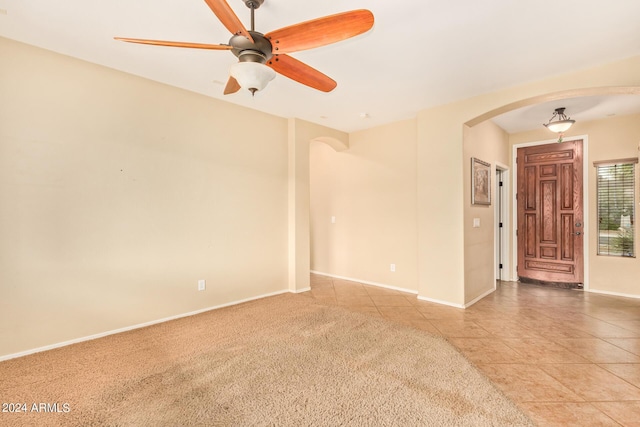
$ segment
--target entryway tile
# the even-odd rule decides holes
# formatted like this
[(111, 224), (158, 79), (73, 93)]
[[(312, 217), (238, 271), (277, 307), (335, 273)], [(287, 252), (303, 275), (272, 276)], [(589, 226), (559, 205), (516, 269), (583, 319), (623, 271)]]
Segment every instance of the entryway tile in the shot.
[(640, 388), (640, 364), (602, 364), (598, 366), (600, 366), (619, 377), (633, 385)]
[(636, 401), (634, 402), (598, 402), (593, 404), (593, 405), (625, 427), (640, 427), (640, 401)]
[(640, 400), (640, 389), (634, 386), (605, 369), (593, 364), (554, 364), (550, 365), (540, 365), (541, 369), (581, 397), (588, 401)]
[(571, 426), (582, 427), (586, 426), (595, 427), (618, 427), (621, 425), (615, 421), (590, 403), (572, 403), (542, 402), (540, 403), (523, 403), (519, 404), (537, 425), (547, 427), (564, 427)]
[(538, 401), (542, 402), (557, 401), (577, 402), (585, 400), (570, 389), (545, 372), (537, 366), (522, 364), (488, 364), (479, 366), (481, 370), (511, 398), (518, 402), (534, 402)]
[(500, 340), (489, 338), (448, 338), (448, 341), (458, 348), (468, 359), (475, 363), (522, 363), (525, 359), (524, 355), (513, 349)]
[(371, 295), (370, 299), (371, 298), (374, 302), (377, 307), (384, 306), (396, 306), (394, 307), (400, 306), (413, 307), (409, 300), (405, 296), (401, 295)]
[(471, 321), (450, 320), (432, 320), (431, 323), (446, 337), (486, 337), (492, 335), (476, 323)]
[(603, 340), (594, 338), (588, 339), (584, 337), (579, 339), (568, 339), (556, 340), (556, 342), (570, 351), (594, 363), (640, 363), (640, 356), (635, 355), (612, 344)]
[(589, 363), (588, 360), (552, 341), (540, 338), (524, 338), (522, 339), (503, 339), (502, 341), (508, 346), (518, 352), (526, 355), (528, 359), (538, 364), (547, 363)]
[(640, 356), (640, 338), (609, 338), (604, 340), (614, 345), (634, 354)]

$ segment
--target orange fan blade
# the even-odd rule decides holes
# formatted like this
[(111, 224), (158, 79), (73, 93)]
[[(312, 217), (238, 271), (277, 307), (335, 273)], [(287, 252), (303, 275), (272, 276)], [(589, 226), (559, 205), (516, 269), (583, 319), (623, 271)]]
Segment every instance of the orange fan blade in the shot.
[(224, 95), (232, 94), (237, 92), (237, 91), (241, 89), (241, 87), (237, 81), (234, 77), (230, 76), (224, 90)]
[(347, 39), (368, 31), (373, 26), (374, 20), (373, 14), (367, 10), (354, 10), (304, 22), (267, 33), (265, 37), (271, 41), (274, 54), (295, 52), (326, 45)]
[(249, 39), (253, 43), (254, 41), (252, 37), (234, 12), (225, 0), (204, 0), (225, 27), (234, 35), (242, 35)]
[(132, 43), (144, 44), (153, 45), (174, 47), (189, 48), (205, 49), (214, 50), (230, 50), (233, 48), (229, 45), (211, 44), (206, 44), (186, 42), (164, 41), (160, 40), (156, 40), (138, 39), (128, 38), (114, 37), (115, 41), (116, 40)]
[(335, 88), (337, 84), (334, 80), (315, 69), (296, 59), (286, 54), (279, 54), (274, 56), (266, 63), (277, 72), (293, 80), (318, 90), (325, 92), (329, 92)]

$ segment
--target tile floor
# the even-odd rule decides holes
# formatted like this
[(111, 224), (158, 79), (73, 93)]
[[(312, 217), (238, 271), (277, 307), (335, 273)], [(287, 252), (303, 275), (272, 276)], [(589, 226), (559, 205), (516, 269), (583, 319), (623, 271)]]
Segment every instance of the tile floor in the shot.
[(541, 426), (640, 426), (640, 300), (508, 282), (499, 282), (497, 291), (465, 310), (417, 300), (416, 295), (313, 274), (311, 278), (311, 291), (304, 293), (319, 301), (390, 320), (445, 337)]

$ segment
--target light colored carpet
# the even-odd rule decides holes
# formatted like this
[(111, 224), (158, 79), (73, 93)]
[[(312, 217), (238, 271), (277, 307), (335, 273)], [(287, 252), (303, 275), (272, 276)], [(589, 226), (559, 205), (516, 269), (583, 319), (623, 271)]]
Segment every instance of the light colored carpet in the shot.
[[(0, 402), (27, 403), (28, 413), (0, 413), (0, 425), (221, 426), (519, 426), (532, 425), (526, 416), (446, 341), (417, 330), (334, 307), (321, 305), (304, 296), (287, 294), (222, 309), (154, 326), (0, 363)], [(31, 412), (33, 403), (50, 403), (50, 410), (54, 401), (62, 412), (68, 403), (68, 412), (47, 413)]]

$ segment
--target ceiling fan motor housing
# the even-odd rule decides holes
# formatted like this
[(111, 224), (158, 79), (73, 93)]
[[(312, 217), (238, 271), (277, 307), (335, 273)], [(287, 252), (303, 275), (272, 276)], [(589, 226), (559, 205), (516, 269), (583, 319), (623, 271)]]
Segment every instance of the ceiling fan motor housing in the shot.
[(253, 43), (248, 39), (241, 35), (233, 35), (228, 43), (234, 48), (230, 51), (243, 62), (259, 62), (263, 64), (273, 56), (272, 51), (272, 43), (260, 33), (253, 31), (249, 31), (254, 41)]

